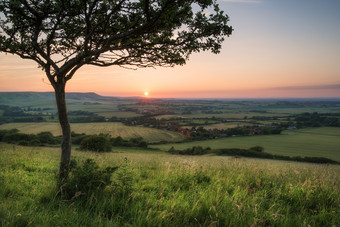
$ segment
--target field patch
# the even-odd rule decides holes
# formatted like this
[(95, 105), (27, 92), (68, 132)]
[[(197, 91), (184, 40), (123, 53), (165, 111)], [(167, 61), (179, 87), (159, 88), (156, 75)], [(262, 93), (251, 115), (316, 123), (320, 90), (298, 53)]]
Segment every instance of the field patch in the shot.
[(249, 122), (229, 122), (227, 123), (221, 123), (215, 124), (204, 126), (205, 129), (210, 130), (208, 129), (214, 130), (212, 129), (217, 129), (221, 130), (222, 129), (226, 129), (238, 127), (251, 126), (255, 125)]
[(283, 117), (288, 115), (285, 113), (264, 113), (246, 112), (240, 112), (234, 111), (236, 112), (229, 113), (211, 114), (194, 114), (182, 115), (183, 117), (190, 118), (212, 118), (212, 117), (228, 119), (240, 119), (256, 117)]
[(108, 111), (106, 112), (96, 112), (98, 115), (103, 116), (107, 118), (115, 117), (120, 118), (129, 118), (142, 116), (143, 115), (132, 112), (116, 111)]
[(256, 146), (262, 146), (265, 152), (273, 154), (292, 156), (305, 156), (324, 157), (339, 161), (340, 161), (340, 128), (324, 127), (326, 128), (311, 128), (305, 129), (288, 131), (290, 130), (283, 131), (281, 135), (248, 136), (240, 137), (234, 137), (219, 139), (192, 142), (176, 144), (153, 145), (152, 148), (158, 148), (165, 151), (169, 150), (172, 146), (176, 149), (181, 150), (195, 146), (210, 147), (213, 149), (228, 148), (240, 148), (245, 149)]
[[(155, 142), (166, 141), (175, 142), (183, 140), (185, 138), (180, 134), (170, 131), (134, 126), (126, 126), (121, 123), (113, 122), (100, 122), (98, 123), (75, 123), (71, 124), (71, 130), (77, 133), (93, 134), (97, 134), (101, 133), (113, 135), (111, 136), (115, 137), (120, 136), (124, 138), (129, 138), (142, 137), (148, 142)], [(36, 134), (43, 131), (48, 131), (55, 135), (61, 135), (61, 131), (60, 127), (58, 123), (46, 122), (40, 123), (12, 123), (0, 125), (0, 129), (11, 129), (16, 128), (22, 132), (27, 134), (32, 133)]]

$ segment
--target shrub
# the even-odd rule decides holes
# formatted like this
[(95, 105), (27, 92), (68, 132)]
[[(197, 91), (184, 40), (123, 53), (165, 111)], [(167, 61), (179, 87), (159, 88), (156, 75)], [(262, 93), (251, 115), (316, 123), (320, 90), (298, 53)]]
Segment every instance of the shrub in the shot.
[(93, 159), (88, 159), (82, 163), (79, 167), (75, 160), (72, 160), (70, 170), (69, 177), (65, 180), (63, 182), (59, 182), (58, 187), (59, 185), (59, 193), (64, 199), (68, 199), (72, 200), (84, 195), (90, 195), (93, 193), (97, 193), (103, 190), (106, 186), (111, 184), (111, 179), (112, 173), (119, 167), (109, 167), (105, 169), (100, 169)]
[(0, 130), (0, 141), (2, 141), (4, 136), (7, 134), (14, 134), (19, 132), (19, 130), (17, 129), (13, 129), (9, 130)]
[(252, 147), (248, 150), (259, 152), (263, 152), (264, 148), (260, 146), (255, 146), (253, 147)]
[(167, 151), (172, 154), (187, 155), (203, 155), (209, 153), (211, 151), (211, 147), (203, 148), (200, 146), (193, 146), (195, 147), (184, 149), (186, 150), (175, 150), (174, 147), (172, 147)]
[(128, 159), (125, 156), (124, 161), (124, 163), (119, 167), (119, 171), (117, 171), (115, 180), (113, 183), (113, 185), (115, 189), (115, 193), (116, 193), (121, 196), (127, 196), (132, 192), (133, 186), (133, 173), (130, 167), (130, 163)]
[(14, 144), (18, 142), (19, 141), (26, 141), (30, 143), (31, 141), (35, 141), (37, 140), (37, 136), (32, 134), (16, 133), (8, 133), (3, 136), (2, 141), (9, 143), (14, 143)]
[(93, 135), (83, 139), (80, 144), (80, 150), (88, 150), (98, 152), (106, 152), (111, 151), (112, 148), (111, 145), (109, 136), (105, 135)]
[(113, 139), (112, 140), (112, 144), (115, 146), (123, 146), (124, 142), (124, 139), (120, 136), (117, 137)]
[(40, 143), (45, 144), (55, 144), (56, 142), (55, 138), (51, 132), (45, 131), (46, 132), (41, 132), (37, 134), (37, 137), (40, 142)]
[(89, 137), (89, 136), (84, 133), (78, 134), (80, 133), (76, 133), (73, 131), (71, 132), (72, 142), (73, 144), (80, 145), (81, 142), (84, 138)]
[(123, 138), (119, 136), (115, 138), (110, 139), (113, 146), (117, 146), (132, 147), (138, 147), (147, 148), (148, 144), (147, 143), (142, 137), (132, 138), (128, 140), (123, 139)]

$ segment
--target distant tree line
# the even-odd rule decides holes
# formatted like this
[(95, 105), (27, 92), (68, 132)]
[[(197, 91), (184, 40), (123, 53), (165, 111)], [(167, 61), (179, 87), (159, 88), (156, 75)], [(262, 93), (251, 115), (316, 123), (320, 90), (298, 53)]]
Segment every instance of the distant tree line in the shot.
[[(0, 124), (6, 123), (17, 122), (46, 122), (48, 116), (52, 120), (56, 119), (53, 113), (44, 113), (40, 111), (52, 110), (49, 108), (33, 108), (29, 107), (25, 108), (21, 108), (16, 106), (0, 105), (0, 110), (2, 110), (2, 116), (0, 116)], [(68, 111), (70, 123), (80, 123), (101, 122), (105, 122), (106, 118), (90, 112), (81, 110), (74, 111)], [(38, 113), (34, 113), (31, 111), (39, 111)]]
[[(81, 134), (73, 132), (71, 133), (72, 139), (72, 143), (75, 145), (79, 145), (80, 150), (86, 150), (100, 152), (111, 151), (112, 147), (138, 147), (147, 148), (148, 145), (146, 141), (141, 137), (136, 138), (124, 139), (120, 136), (116, 137), (110, 137), (112, 136), (107, 134), (91, 135)], [(56, 145), (61, 142), (61, 136), (55, 136), (50, 132), (41, 132), (37, 134), (30, 134), (20, 133), (18, 129), (13, 129), (9, 130), (0, 130), (0, 142), (20, 145), (25, 146), (45, 146)]]
[(13, 129), (9, 130), (0, 130), (0, 142), (3, 142), (12, 144), (16, 144), (24, 146), (35, 146), (54, 145), (60, 143), (61, 139), (62, 138), (53, 136), (51, 132), (41, 132), (37, 134), (30, 134), (20, 133), (18, 129)]
[(233, 148), (211, 149), (210, 147), (204, 148), (200, 146), (194, 146), (194, 147), (181, 150), (176, 150), (173, 146), (167, 151), (172, 154), (183, 155), (199, 155), (210, 154), (231, 156), (242, 157), (246, 157), (266, 159), (280, 160), (293, 161), (305, 162), (323, 164), (340, 164), (340, 163), (331, 159), (323, 157), (302, 157), (298, 156), (292, 157), (284, 155), (276, 155), (268, 153), (263, 151), (263, 147), (258, 146), (252, 147), (248, 149)]
[(323, 126), (340, 127), (340, 114), (336, 113), (316, 113), (318, 112), (310, 113), (306, 112), (301, 114), (295, 115), (295, 119), (296, 125), (298, 128), (305, 127), (318, 127)]

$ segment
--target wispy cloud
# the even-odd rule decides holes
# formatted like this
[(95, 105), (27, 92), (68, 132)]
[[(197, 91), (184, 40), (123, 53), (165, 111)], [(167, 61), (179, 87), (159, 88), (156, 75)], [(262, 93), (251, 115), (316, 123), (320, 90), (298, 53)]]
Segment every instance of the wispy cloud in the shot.
[(308, 86), (294, 86), (278, 87), (273, 88), (271, 89), (280, 90), (302, 90), (319, 89), (340, 89), (340, 84), (334, 84), (330, 85), (324, 85)]
[(239, 3), (261, 3), (264, 1), (262, 0), (217, 0), (220, 2), (224, 2)]

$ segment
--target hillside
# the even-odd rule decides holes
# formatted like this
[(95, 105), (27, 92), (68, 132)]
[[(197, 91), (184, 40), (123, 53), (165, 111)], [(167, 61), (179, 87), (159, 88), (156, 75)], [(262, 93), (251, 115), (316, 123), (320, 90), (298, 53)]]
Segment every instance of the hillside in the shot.
[[(55, 99), (54, 92), (0, 92), (0, 104), (15, 106), (27, 106), (28, 102), (31, 106), (44, 105), (56, 105)], [(95, 93), (91, 92), (87, 93), (72, 92), (66, 94), (66, 98), (68, 102), (75, 100), (99, 101), (112, 101), (120, 99), (115, 97), (109, 97), (101, 96)]]

